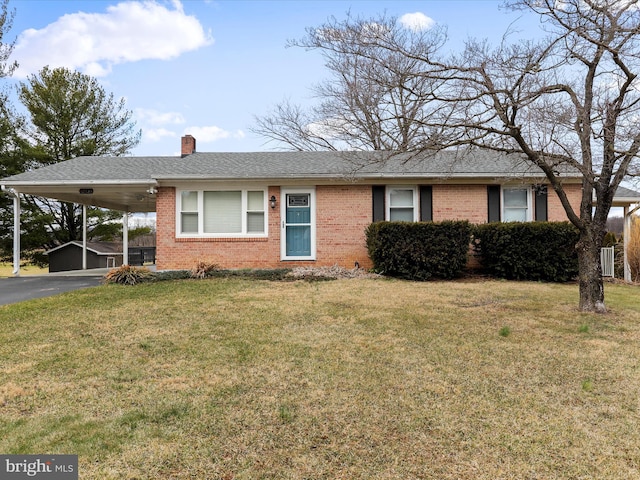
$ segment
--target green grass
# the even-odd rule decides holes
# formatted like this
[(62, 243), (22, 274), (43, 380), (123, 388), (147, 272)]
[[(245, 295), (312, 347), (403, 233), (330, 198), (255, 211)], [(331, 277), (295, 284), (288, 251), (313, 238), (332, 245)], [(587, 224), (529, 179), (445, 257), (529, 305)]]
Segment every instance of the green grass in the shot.
[[(638, 287), (606, 284), (609, 314), (600, 316), (578, 313), (576, 285), (502, 282), (410, 282), (364, 279), (323, 282), (273, 282), (236, 278), (163, 282), (133, 286), (108, 285), (0, 308), (0, 453), (78, 453), (81, 479), (312, 479), (358, 478), (377, 479), (640, 478), (640, 367), (640, 304)], [(497, 334), (508, 325), (509, 335)]]
[(499, 331), (499, 335), (503, 337), (508, 337), (511, 333), (511, 328), (508, 326), (503, 326)]

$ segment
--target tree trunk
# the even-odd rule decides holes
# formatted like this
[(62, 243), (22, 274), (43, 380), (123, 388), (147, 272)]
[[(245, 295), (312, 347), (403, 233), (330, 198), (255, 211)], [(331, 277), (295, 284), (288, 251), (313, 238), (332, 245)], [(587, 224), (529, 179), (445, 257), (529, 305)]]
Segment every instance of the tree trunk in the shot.
[(604, 287), (601, 272), (600, 251), (601, 239), (591, 231), (587, 230), (581, 232), (579, 241), (576, 246), (578, 255), (579, 277), (579, 309), (584, 312), (606, 313), (606, 309), (604, 299)]

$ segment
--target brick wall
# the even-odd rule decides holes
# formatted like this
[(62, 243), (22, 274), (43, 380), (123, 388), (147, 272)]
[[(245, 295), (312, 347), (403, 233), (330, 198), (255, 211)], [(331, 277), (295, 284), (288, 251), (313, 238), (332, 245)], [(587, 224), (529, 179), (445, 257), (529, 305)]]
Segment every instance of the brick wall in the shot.
[[(473, 224), (487, 223), (488, 217), (487, 185), (461, 185), (437, 184), (432, 186), (433, 210), (433, 221), (454, 220), (468, 220)], [(548, 221), (566, 221), (567, 217), (559, 198), (553, 189), (548, 188)], [(578, 214), (581, 198), (581, 184), (571, 184), (563, 186), (571, 204)]]
[(370, 185), (346, 185), (344, 186), (318, 186), (316, 190), (317, 212), (317, 255), (318, 263), (325, 265), (332, 265), (336, 264), (349, 268), (353, 268), (356, 261), (364, 268), (368, 268), (372, 266), (367, 253), (365, 239), (365, 230), (372, 221), (372, 191)]
[[(560, 199), (552, 188), (548, 188), (548, 221), (567, 221), (568, 219), (564, 208), (560, 202)], [(564, 189), (575, 212), (578, 216), (580, 214), (579, 210), (582, 196), (582, 188), (580, 184), (573, 184), (569, 185), (564, 185)]]
[(157, 245), (156, 260), (158, 269), (189, 269), (201, 260), (217, 264), (224, 268), (275, 268), (307, 265), (326, 266), (338, 265), (352, 269), (355, 262), (366, 268), (371, 266), (366, 250), (364, 231), (371, 221), (371, 186), (316, 186), (316, 238), (317, 250), (316, 261), (281, 261), (280, 245), (281, 227), (280, 206), (281, 200), (280, 187), (269, 187), (268, 197), (275, 195), (278, 205), (275, 209), (268, 208), (268, 238), (237, 238), (227, 239), (175, 238), (175, 190), (171, 188), (159, 188), (157, 196)]
[[(282, 202), (280, 187), (274, 186), (268, 188), (268, 197), (274, 195), (279, 205), (274, 209), (268, 208), (268, 238), (203, 239), (199, 238), (177, 239), (175, 233), (175, 188), (159, 187), (157, 197), (157, 243), (156, 260), (158, 269), (190, 269), (199, 261), (214, 263), (223, 268), (275, 268), (307, 265), (324, 266), (339, 265), (351, 269), (357, 261), (364, 269), (371, 266), (366, 249), (364, 232), (372, 220), (372, 200), (371, 185), (349, 185), (316, 186), (316, 261), (281, 261), (280, 239), (281, 235), (280, 207)], [(443, 185), (433, 185), (433, 221), (466, 219), (473, 223), (485, 223), (487, 219), (487, 185)], [(549, 189), (548, 214), (550, 221), (562, 221), (567, 219), (556, 193)], [(572, 205), (579, 207), (581, 192), (580, 185), (570, 185), (567, 189)]]
[(433, 221), (437, 222), (445, 220), (467, 220), (474, 224), (487, 222), (488, 214), (487, 185), (436, 185), (432, 186)]

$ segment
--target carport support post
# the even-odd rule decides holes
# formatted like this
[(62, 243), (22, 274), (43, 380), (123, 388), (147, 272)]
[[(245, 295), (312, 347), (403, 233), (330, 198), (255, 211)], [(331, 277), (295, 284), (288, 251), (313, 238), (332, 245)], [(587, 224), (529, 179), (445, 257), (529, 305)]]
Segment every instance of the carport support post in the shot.
[(87, 207), (84, 203), (82, 206), (83, 230), (83, 237), (82, 258), (82, 270), (87, 270)]
[(627, 245), (629, 240), (630, 228), (630, 219), (629, 210), (628, 206), (624, 206), (623, 221), (623, 260), (624, 282), (630, 282), (631, 278), (630, 269), (628, 264), (627, 249)]
[(21, 224), (20, 220), (21, 214), (20, 197), (18, 193), (14, 191), (11, 191), (13, 197), (14, 211), (14, 224), (13, 247), (13, 276), (20, 276), (20, 242)]
[(123, 215), (123, 265), (129, 265), (128, 252), (128, 212), (124, 212)]
[(623, 240), (624, 262), (624, 282), (632, 282), (630, 264), (629, 266), (627, 251), (628, 244), (631, 236), (632, 218), (632, 214), (640, 209), (640, 205), (636, 205), (631, 211), (629, 206), (624, 206), (623, 225)]

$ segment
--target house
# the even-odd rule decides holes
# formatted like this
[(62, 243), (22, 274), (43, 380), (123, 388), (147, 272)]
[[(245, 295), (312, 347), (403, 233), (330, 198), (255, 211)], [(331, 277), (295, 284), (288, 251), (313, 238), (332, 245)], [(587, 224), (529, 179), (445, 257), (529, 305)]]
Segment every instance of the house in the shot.
[[(312, 265), (371, 266), (365, 244), (365, 229), (371, 222), (379, 220), (434, 221), (465, 219), (473, 223), (500, 221), (566, 220), (566, 215), (555, 192), (548, 188), (544, 176), (520, 156), (479, 150), (461, 152), (445, 151), (430, 155), (392, 155), (382, 152), (294, 152), (204, 153), (196, 151), (196, 138), (186, 134), (181, 140), (181, 156), (153, 157), (80, 157), (1, 180), (2, 189), (15, 195), (30, 194), (128, 212), (156, 212), (156, 264), (158, 269), (185, 269), (202, 260), (228, 268), (267, 268)], [(558, 172), (571, 203), (577, 208), (581, 199), (581, 178), (569, 170)], [(626, 208), (640, 201), (640, 195), (635, 194), (618, 204)]]
[[(83, 269), (83, 243), (78, 241), (71, 241), (49, 250), (45, 253), (49, 258), (49, 272), (55, 272), (78, 270)], [(122, 244), (111, 242), (87, 242), (86, 249), (86, 269), (105, 268), (112, 268), (120, 266), (123, 264)]]

